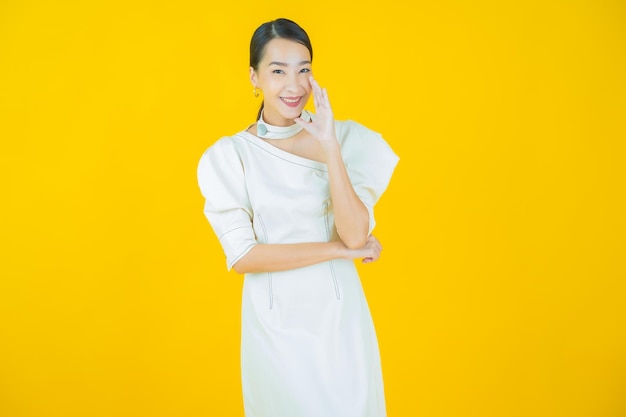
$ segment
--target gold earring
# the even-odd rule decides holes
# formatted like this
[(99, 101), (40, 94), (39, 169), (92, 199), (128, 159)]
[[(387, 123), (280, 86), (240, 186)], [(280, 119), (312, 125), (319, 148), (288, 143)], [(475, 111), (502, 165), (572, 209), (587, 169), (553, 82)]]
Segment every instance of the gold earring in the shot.
[(254, 97), (257, 98), (259, 97), (261, 89), (260, 91), (260, 89), (255, 87), (253, 90)]

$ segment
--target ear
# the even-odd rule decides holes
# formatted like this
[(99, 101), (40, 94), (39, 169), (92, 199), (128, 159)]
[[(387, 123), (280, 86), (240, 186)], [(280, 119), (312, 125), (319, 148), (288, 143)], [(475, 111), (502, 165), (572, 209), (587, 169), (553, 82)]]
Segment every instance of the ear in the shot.
[(250, 67), (250, 80), (253, 86), (253, 87), (258, 88), (258, 78), (255, 69), (252, 67)]

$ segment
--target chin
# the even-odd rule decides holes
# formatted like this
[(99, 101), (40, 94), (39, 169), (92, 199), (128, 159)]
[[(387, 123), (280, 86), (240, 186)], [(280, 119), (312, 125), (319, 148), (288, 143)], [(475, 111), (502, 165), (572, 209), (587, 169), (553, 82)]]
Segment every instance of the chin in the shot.
[(280, 118), (288, 120), (292, 120), (300, 116), (305, 107), (306, 101), (302, 101), (299, 106), (295, 107), (291, 107), (287, 106), (281, 101), (277, 107), (269, 108), (266, 102), (265, 108), (266, 122), (267, 118), (268, 112)]
[(300, 108), (294, 109), (292, 110), (288, 113), (292, 119), (300, 116), (303, 110), (304, 110), (304, 106), (303, 106)]
[(282, 109), (283, 110), (279, 112), (279, 114), (282, 118), (292, 120), (300, 116), (303, 110), (304, 110), (304, 106), (296, 108)]

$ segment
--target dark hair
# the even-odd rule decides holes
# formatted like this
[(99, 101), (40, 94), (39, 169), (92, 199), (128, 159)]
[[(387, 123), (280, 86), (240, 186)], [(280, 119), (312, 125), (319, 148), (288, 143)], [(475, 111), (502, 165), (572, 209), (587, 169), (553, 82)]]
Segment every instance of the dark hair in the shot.
[[(263, 57), (267, 43), (273, 39), (280, 38), (291, 40), (299, 43), (303, 45), (309, 50), (312, 62), (313, 54), (311, 43), (307, 34), (299, 25), (288, 19), (280, 18), (263, 24), (257, 28), (252, 37), (250, 45), (250, 66), (256, 70), (259, 63)], [(257, 120), (259, 119), (264, 106), (263, 101), (257, 115)]]

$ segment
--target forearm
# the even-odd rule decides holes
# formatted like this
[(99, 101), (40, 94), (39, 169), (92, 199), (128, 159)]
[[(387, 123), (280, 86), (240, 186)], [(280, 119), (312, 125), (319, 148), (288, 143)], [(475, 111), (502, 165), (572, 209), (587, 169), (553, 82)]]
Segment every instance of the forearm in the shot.
[(339, 236), (348, 248), (356, 249), (361, 247), (367, 243), (369, 228), (369, 213), (367, 208), (356, 194), (349, 177), (341, 153), (341, 149), (335, 133), (335, 122), (326, 89), (322, 89), (312, 76), (309, 79), (311, 84), (317, 115), (313, 121), (307, 122), (300, 118), (294, 119), (314, 137), (318, 140), (322, 148), (328, 171), (331, 196), (336, 228)]
[(348, 254), (347, 249), (342, 242), (312, 242), (310, 243), (280, 244), (256, 244), (250, 251), (234, 264), (233, 269), (240, 274), (252, 272), (271, 272), (294, 269), (334, 259), (347, 257)]
[(336, 227), (338, 234), (344, 243), (350, 248), (359, 248), (363, 246), (367, 240), (369, 228), (369, 214), (367, 209), (354, 190), (348, 175), (342, 158), (339, 144), (335, 139), (325, 146), (326, 160), (329, 178), (331, 196)]

